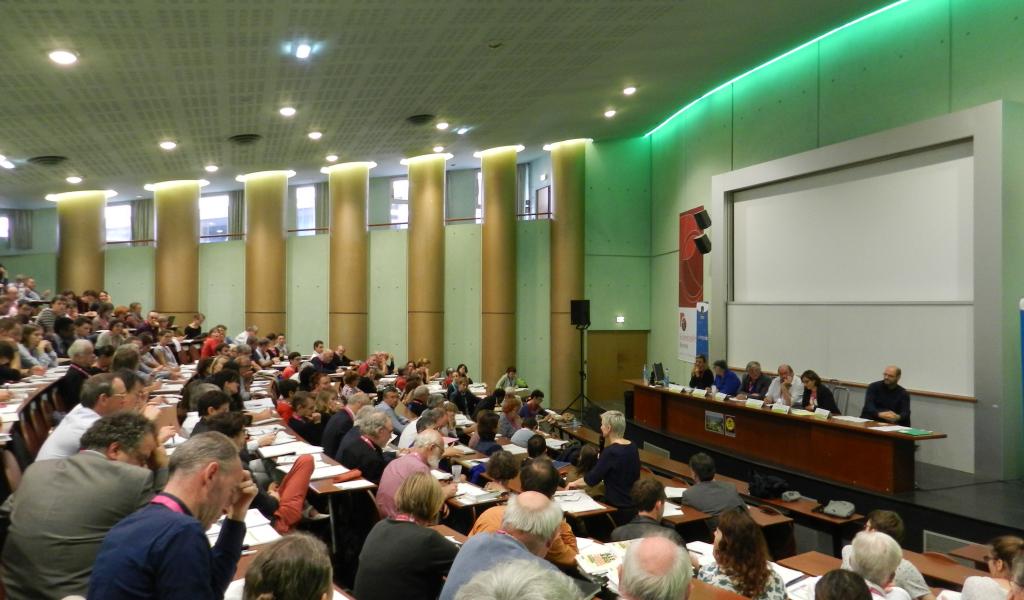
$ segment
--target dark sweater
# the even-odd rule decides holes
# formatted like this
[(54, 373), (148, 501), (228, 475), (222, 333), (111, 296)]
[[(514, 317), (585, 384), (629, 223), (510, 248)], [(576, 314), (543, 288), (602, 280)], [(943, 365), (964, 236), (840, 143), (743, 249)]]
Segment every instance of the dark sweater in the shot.
[(741, 381), (740, 392), (745, 394), (749, 397), (754, 398), (764, 398), (771, 383), (771, 379), (766, 375), (762, 374), (758, 379), (752, 380), (749, 375), (744, 375)]
[(898, 385), (891, 389), (881, 381), (876, 381), (869, 385), (865, 394), (865, 404), (860, 417), (881, 422), (878, 416), (879, 412), (892, 411), (901, 416), (896, 424), (910, 427), (910, 396), (906, 389)]
[(307, 421), (296, 416), (293, 416), (288, 422), (288, 426), (305, 441), (310, 444), (316, 446), (321, 446), (323, 428), (318, 424)]
[(432, 529), (408, 522), (385, 519), (375, 525), (366, 540), (359, 558), (359, 568), (355, 580), (354, 595), (361, 600), (432, 600), (436, 599), (458, 551), (457, 547), (443, 536)]
[(330, 417), (323, 429), (322, 440), (322, 446), (326, 455), (333, 457), (338, 454), (343, 436), (353, 427), (353, 421), (351, 416), (347, 410), (341, 410)]
[(369, 445), (359, 434), (357, 436), (346, 436), (346, 441), (341, 445), (336, 458), (342, 465), (350, 469), (359, 469), (364, 478), (378, 485), (383, 472), (389, 461), (379, 447)]
[(696, 389), (708, 389), (714, 384), (714, 375), (710, 369), (706, 369), (698, 376), (691, 374), (691, 376), (688, 387)]
[(640, 462), (638, 450), (635, 443), (625, 444), (607, 444), (601, 453), (597, 463), (583, 478), (588, 486), (595, 486), (603, 480), (606, 488), (605, 495), (605, 502), (617, 508), (630, 508), (632, 504), (630, 493), (632, 486), (640, 478)]
[(174, 600), (213, 600), (222, 598), (233, 577), (240, 557), (246, 528), (243, 522), (224, 520), (217, 543), (211, 548), (201, 525), (191, 514), (175, 512), (162, 505), (151, 504), (120, 521), (106, 536), (97, 556), (89, 584), (88, 595), (89, 600), (143, 600), (147, 599)]
[[(823, 384), (818, 386), (816, 400), (817, 408), (823, 408), (828, 410), (833, 414), (841, 414), (830, 389)], [(810, 410), (808, 407), (810, 402), (811, 390), (805, 387), (799, 408)]]

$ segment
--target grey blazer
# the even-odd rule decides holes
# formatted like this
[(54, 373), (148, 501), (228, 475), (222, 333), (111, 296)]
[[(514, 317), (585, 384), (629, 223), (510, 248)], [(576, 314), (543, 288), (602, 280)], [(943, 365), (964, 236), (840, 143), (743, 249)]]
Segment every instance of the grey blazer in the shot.
[(717, 515), (726, 510), (737, 507), (744, 507), (745, 503), (733, 484), (727, 482), (713, 481), (700, 482), (687, 489), (681, 499), (681, 504), (692, 507), (700, 511), (713, 515)]
[(156, 473), (148, 469), (110, 460), (97, 452), (85, 451), (67, 458), (36, 462), (28, 468), (14, 496), (4, 506), (4, 511), (9, 510), (11, 523), (3, 554), (3, 581), (10, 598), (60, 599), (75, 594), (85, 596), (93, 563), (105, 534), (123, 518), (147, 504), (167, 480), (166, 468)]

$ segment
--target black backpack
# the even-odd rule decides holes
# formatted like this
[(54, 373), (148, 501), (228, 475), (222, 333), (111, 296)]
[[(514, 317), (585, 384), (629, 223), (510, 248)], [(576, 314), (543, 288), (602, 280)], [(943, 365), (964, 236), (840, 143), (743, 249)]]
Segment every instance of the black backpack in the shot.
[(749, 487), (749, 491), (750, 495), (758, 498), (769, 499), (779, 498), (782, 494), (790, 489), (788, 483), (783, 479), (779, 477), (771, 475), (763, 475), (756, 472), (752, 472)]

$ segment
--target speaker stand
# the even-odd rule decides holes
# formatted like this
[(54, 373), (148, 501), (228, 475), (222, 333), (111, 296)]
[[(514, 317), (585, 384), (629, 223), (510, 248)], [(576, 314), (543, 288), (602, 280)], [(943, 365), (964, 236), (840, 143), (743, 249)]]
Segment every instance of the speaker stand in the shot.
[(579, 414), (581, 418), (585, 414), (587, 406), (590, 400), (584, 391), (587, 376), (586, 371), (586, 363), (584, 355), (584, 336), (586, 331), (590, 325), (577, 325), (576, 328), (579, 332), (580, 348), (580, 359), (578, 377), (579, 375), (579, 392), (572, 402), (559, 413), (563, 415), (573, 409), (578, 401), (580, 404)]

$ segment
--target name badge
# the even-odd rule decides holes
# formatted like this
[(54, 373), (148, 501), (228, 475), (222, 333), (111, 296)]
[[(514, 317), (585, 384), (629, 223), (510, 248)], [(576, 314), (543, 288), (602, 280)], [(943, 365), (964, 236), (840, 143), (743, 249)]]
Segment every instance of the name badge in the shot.
[(818, 408), (814, 411), (814, 415), (816, 419), (820, 419), (825, 420), (829, 419), (832, 413), (827, 409), (822, 408)]
[(697, 398), (701, 398), (705, 397), (706, 393), (706, 389), (696, 389), (692, 390), (691, 395)]
[(716, 393), (714, 396), (714, 400), (721, 402), (725, 402), (726, 398), (727, 398), (726, 394), (722, 393)]
[(775, 402), (771, 407), (772, 412), (787, 414), (790, 412), (791, 407), (780, 402)]
[(759, 409), (763, 408), (764, 402), (763, 400), (751, 399), (747, 399), (745, 403), (746, 407), (751, 408)]

